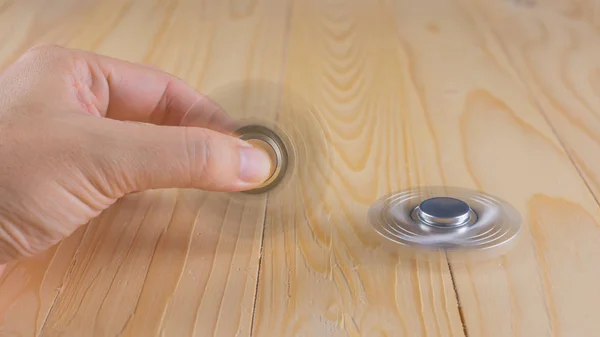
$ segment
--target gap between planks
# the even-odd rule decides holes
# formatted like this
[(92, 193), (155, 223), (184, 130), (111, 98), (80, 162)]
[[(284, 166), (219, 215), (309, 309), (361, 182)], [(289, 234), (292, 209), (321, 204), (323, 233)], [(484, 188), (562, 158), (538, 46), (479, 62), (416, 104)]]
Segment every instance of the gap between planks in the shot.
[[(462, 329), (464, 337), (469, 337), (467, 323), (465, 319), (465, 315), (461, 304), (460, 297), (457, 286), (453, 268), (447, 253), (444, 254), (444, 255), (448, 268), (450, 276), (450, 279), (452, 283), (452, 288), (455, 296), (457, 309), (459, 316)], [(398, 34), (397, 17), (394, 21), (394, 33), (396, 40), (400, 45), (402, 43), (400, 35)], [(442, 178), (443, 182), (446, 178)], [(443, 172), (441, 176), (443, 177)]]
[[(261, 237), (260, 241), (259, 258), (256, 276), (256, 283), (253, 303), (252, 312), (252, 316), (250, 325), (249, 336), (254, 337), (254, 329), (256, 318), (256, 308), (259, 294), (259, 290), (263, 258), (264, 239), (266, 230), (266, 226), (268, 213), (269, 199), (267, 194), (265, 202)], [(293, 11), (293, 0), (287, 1), (285, 31), (283, 41), (283, 45), (281, 67), (281, 72), (279, 76), (279, 82), (281, 87), (285, 78), (286, 66), (288, 58), (289, 42), (291, 34), (291, 26)], [(281, 99), (282, 92), (280, 92), (276, 106), (281, 107)], [(274, 119), (277, 119), (278, 115), (277, 113)]]
[(455, 294), (456, 302), (459, 315), (461, 323), (463, 330), (464, 337), (469, 337), (467, 325), (465, 320), (465, 316), (461, 304), (460, 297), (456, 284), (453, 268), (448, 258), (447, 252), (445, 255), (446, 256), (446, 260), (448, 267), (452, 284), (453, 290)]
[(262, 225), (262, 230), (260, 242), (259, 256), (258, 265), (256, 276), (256, 283), (253, 303), (252, 312), (252, 316), (249, 333), (250, 337), (254, 336), (254, 327), (256, 316), (256, 307), (258, 298), (261, 269), (263, 257), (263, 251), (265, 231), (267, 215), (268, 205), (269, 200), (267, 195), (264, 209)]

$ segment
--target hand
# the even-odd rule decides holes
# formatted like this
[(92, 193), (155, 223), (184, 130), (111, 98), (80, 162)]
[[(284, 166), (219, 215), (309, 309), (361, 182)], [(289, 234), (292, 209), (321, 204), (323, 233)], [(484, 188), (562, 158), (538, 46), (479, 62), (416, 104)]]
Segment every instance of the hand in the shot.
[(267, 178), (270, 170), (267, 154), (228, 134), (234, 124), (219, 107), (177, 78), (148, 66), (133, 64), (90, 53), (53, 46), (42, 46), (30, 50), (0, 74), (0, 273), (3, 264), (23, 256), (31, 256), (49, 248), (95, 217), (125, 194), (155, 188), (195, 188), (213, 191), (237, 191), (256, 187)]

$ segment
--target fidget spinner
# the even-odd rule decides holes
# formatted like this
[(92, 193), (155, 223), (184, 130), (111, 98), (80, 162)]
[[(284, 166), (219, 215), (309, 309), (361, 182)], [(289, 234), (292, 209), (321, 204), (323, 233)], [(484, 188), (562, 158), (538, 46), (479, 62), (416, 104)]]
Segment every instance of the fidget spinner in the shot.
[[(268, 83), (256, 81), (249, 81), (236, 86), (230, 86), (210, 95), (234, 121), (230, 133), (267, 153), (271, 162), (271, 170), (269, 178), (258, 187), (254, 189), (225, 194), (229, 201), (246, 205), (256, 202), (262, 203), (267, 197), (270, 201), (269, 207), (286, 207), (285, 202), (295, 203), (301, 200), (304, 207), (319, 208), (319, 199), (314, 197), (314, 191), (328, 184), (329, 174), (332, 167), (329, 130), (324, 119), (317, 110), (296, 94), (287, 89)], [(253, 95), (247, 94), (254, 91)]]
[(426, 250), (461, 251), (481, 251), (504, 247), (512, 243), (521, 230), (521, 219), (516, 209), (498, 198), (481, 192), (463, 188), (435, 186), (411, 189), (382, 198), (372, 205), (368, 212), (368, 221), (378, 234), (392, 242), (407, 247), (421, 248)]
[(276, 187), (281, 182), (288, 171), (288, 161), (290, 154), (295, 152), (289, 148), (293, 143), (289, 140), (286, 142), (283, 137), (279, 135), (272, 129), (260, 124), (248, 124), (238, 129), (235, 133), (240, 135), (239, 138), (246, 141), (253, 146), (262, 150), (269, 155), (271, 166), (271, 170), (267, 179), (258, 187), (242, 193), (258, 194), (266, 192)]

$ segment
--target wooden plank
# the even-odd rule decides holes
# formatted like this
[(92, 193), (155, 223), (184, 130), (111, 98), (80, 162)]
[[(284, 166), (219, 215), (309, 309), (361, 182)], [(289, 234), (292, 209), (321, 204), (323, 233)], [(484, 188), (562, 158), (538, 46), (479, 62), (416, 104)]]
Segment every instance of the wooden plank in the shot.
[[(571, 19), (559, 19), (544, 8), (525, 1), (487, 2), (455, 2), (430, 0), (417, 2), (396, 1), (399, 38), (410, 53), (413, 75), (428, 114), (433, 121), (433, 131), (439, 145), (438, 152), (443, 164), (440, 168), (448, 183), (481, 189), (506, 200), (518, 208), (524, 220), (524, 232), (517, 246), (505, 257), (476, 263), (456, 264), (452, 268), (468, 336), (581, 336), (594, 334), (600, 327), (600, 323), (591, 312), (598, 312), (600, 300), (596, 286), (600, 280), (596, 257), (600, 252), (599, 207), (548, 124), (543, 113), (548, 111), (549, 104), (541, 105), (541, 100), (528, 92), (527, 87), (551, 89), (548, 100), (562, 100), (573, 95), (564, 79), (586, 79), (585, 66), (575, 66), (561, 47), (569, 45), (585, 60), (596, 54), (577, 49), (584, 43), (583, 35), (575, 40), (565, 40), (568, 35), (560, 32), (564, 22), (573, 23), (572, 28), (584, 26)], [(562, 72), (562, 81), (556, 76), (564, 70), (555, 62), (559, 58), (573, 66), (574, 72)], [(563, 110), (564, 118), (578, 119), (582, 109), (572, 105), (573, 110)], [(542, 81), (526, 84), (534, 71)], [(543, 24), (536, 20), (537, 15), (549, 19)], [(592, 123), (591, 116), (584, 124)]]
[(600, 101), (599, 97), (600, 79), (600, 52), (596, 46), (600, 39), (598, 17), (600, 8), (596, 2), (577, 2), (561, 1), (533, 3), (493, 4), (475, 1), (469, 2), (469, 6), (473, 6), (471, 13), (487, 36), (494, 41), (500, 49), (496, 53), (497, 57), (504, 57), (506, 64), (518, 77), (524, 87), (531, 93), (564, 145), (568, 153), (589, 185), (598, 200), (600, 196), (600, 134)]
[[(433, 262), (402, 260), (396, 252), (387, 250), (366, 223), (365, 215), (369, 205), (384, 194), (400, 189), (422, 184), (442, 183), (434, 140), (411, 76), (412, 71), (409, 56), (398, 43), (393, 8), (389, 2), (339, 1), (308, 0), (294, 2), (284, 82), (289, 89), (289, 96), (284, 95), (281, 114), (293, 120), (297, 111), (312, 111), (321, 116), (330, 128), (333, 166), (329, 177), (323, 177), (316, 169), (295, 187), (294, 194), (286, 194), (280, 199), (269, 198), (254, 328), (254, 336), (464, 336), (448, 266), (443, 256)], [(309, 151), (315, 155), (301, 165), (306, 169), (324, 156), (321, 147)], [(305, 101), (297, 107), (296, 96)]]
[[(101, 216), (96, 225), (90, 227), (72, 270), (57, 299), (42, 331), (42, 335), (69, 334), (73, 332), (134, 335), (181, 335), (190, 336), (201, 333), (198, 326), (217, 331), (224, 335), (244, 334), (250, 325), (250, 311), (253, 301), (263, 212), (259, 208), (239, 210), (205, 194), (185, 190), (181, 191), (159, 191), (127, 197)], [(219, 321), (221, 314), (225, 322)]]
[(86, 227), (82, 227), (68, 238), (49, 250), (37, 256), (24, 259), (8, 265), (0, 277), (0, 336), (36, 336), (39, 332), (57, 295), (61, 290), (65, 276), (80, 244)]
[(0, 4), (0, 69), (4, 68), (32, 46), (36, 44), (47, 43), (68, 44), (71, 39), (79, 33), (82, 26), (86, 24), (84, 20), (88, 14), (95, 12), (97, 0), (84, 0), (80, 1), (62, 0), (47, 2), (36, 0), (17, 1), (13, 0), (2, 0)]
[[(220, 336), (249, 335), (256, 287), (265, 205), (265, 199), (249, 205), (230, 204), (226, 196), (190, 190), (174, 191), (168, 190), (142, 193), (126, 197), (105, 212), (88, 228), (76, 259), (69, 265), (78, 241), (30, 261), (25, 261), (7, 271), (3, 280), (2, 307), (12, 311), (2, 316), (1, 331), (33, 336), (44, 324), (41, 335), (118, 335), (201, 335), (208, 330)], [(97, 52), (122, 59), (152, 63), (184, 79), (222, 104), (235, 118), (247, 115), (259, 106), (267, 113), (275, 111), (285, 43), (288, 2), (267, 0), (222, 2), (174, 1), (60, 1), (55, 5), (61, 8), (78, 8), (76, 15), (51, 10), (46, 12), (48, 5), (38, 0), (6, 5), (4, 14), (19, 14), (28, 21), (21, 26), (30, 34), (2, 35), (11, 42), (4, 45), (1, 56), (8, 64), (35, 43), (49, 42)], [(15, 282), (30, 276), (30, 284), (15, 289)], [(46, 273), (41, 272), (53, 255), (53, 261)], [(63, 284), (64, 267), (71, 269)], [(19, 322), (7, 320), (19, 314)], [(4, 297), (13, 291), (16, 296)], [(37, 299), (34, 290), (40, 288)]]

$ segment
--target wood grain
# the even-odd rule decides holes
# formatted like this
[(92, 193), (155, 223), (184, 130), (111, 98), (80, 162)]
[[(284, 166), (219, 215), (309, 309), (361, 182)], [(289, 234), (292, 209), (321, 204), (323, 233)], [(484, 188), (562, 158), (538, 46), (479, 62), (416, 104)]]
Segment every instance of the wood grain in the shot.
[(600, 161), (597, 155), (600, 150), (600, 101), (599, 97), (600, 89), (600, 53), (596, 45), (600, 41), (598, 15), (599, 5), (593, 1), (581, 1), (577, 2), (561, 1), (534, 3), (528, 6), (520, 6), (519, 3), (495, 5), (475, 1), (464, 5), (472, 7), (471, 14), (478, 24), (483, 34), (499, 48), (495, 53), (496, 57), (505, 59), (507, 68), (516, 74), (523, 87), (527, 89), (561, 140), (566, 150), (597, 198), (600, 196)]
[[(524, 27), (514, 23), (520, 17), (524, 26), (537, 26), (534, 20), (529, 20), (533, 12), (550, 16), (543, 8), (516, 1), (490, 4), (485, 16), (480, 10), (484, 3), (423, 1), (418, 4), (398, 1), (395, 6), (401, 41), (410, 51), (415, 80), (432, 119), (434, 132), (437, 136), (443, 171), (447, 182), (478, 188), (503, 198), (518, 208), (524, 219), (524, 233), (514, 250), (504, 257), (484, 262), (452, 265), (455, 283), (464, 315), (467, 334), (471, 336), (570, 336), (591, 334), (599, 328), (599, 323), (588, 314), (598, 310), (599, 299), (591, 284), (600, 281), (594, 258), (599, 252), (597, 243), (600, 239), (598, 206), (545, 117), (546, 110), (530, 92), (521, 76), (531, 73), (527, 67), (514, 67), (514, 58), (505, 52), (505, 46), (489, 27), (499, 27), (508, 32), (505, 39), (515, 42), (527, 35)], [(547, 75), (555, 72), (548, 62), (561, 53), (557, 50), (543, 52), (533, 43), (537, 58), (528, 64)], [(554, 88), (561, 95), (568, 95), (567, 89), (555, 87), (561, 83), (549, 80), (542, 85)], [(546, 37), (561, 38), (552, 32), (549, 23)]]
[(37, 256), (25, 259), (8, 265), (0, 277), (0, 336), (36, 336), (41, 329), (54, 302), (56, 297), (62, 288), (64, 279), (87, 227), (83, 227), (56, 246), (44, 253)]
[[(290, 95), (303, 97), (311, 111), (321, 116), (331, 132), (333, 170), (328, 177), (317, 179), (317, 171), (294, 186), (296, 194), (286, 195), (283, 201), (269, 198), (254, 331), (254, 336), (464, 336), (448, 266), (443, 256), (432, 262), (417, 262), (399, 259), (397, 253), (385, 250), (366, 222), (365, 215), (370, 204), (383, 194), (418, 184), (439, 183), (442, 179), (437, 171), (427, 172), (438, 165), (432, 135), (411, 81), (407, 55), (398, 44), (392, 6), (386, 2), (332, 1), (294, 1), (284, 83), (292, 89)], [(321, 157), (323, 152), (314, 149), (312, 162)], [(294, 99), (283, 96), (284, 103)]]
[[(263, 211), (233, 209), (220, 200), (192, 191), (161, 191), (123, 199), (112, 211), (103, 214), (96, 225), (90, 228), (69, 277), (57, 299), (42, 331), (42, 336), (91, 334), (110, 335), (197, 335), (205, 328), (223, 335), (234, 335), (248, 330), (254, 294)], [(220, 321), (221, 309), (225, 318), (228, 323)]]

